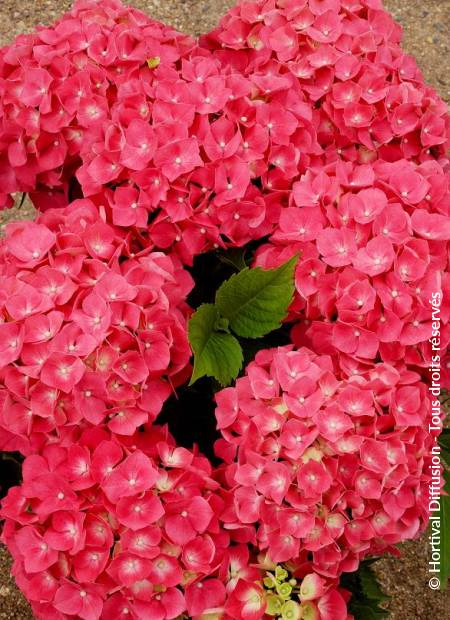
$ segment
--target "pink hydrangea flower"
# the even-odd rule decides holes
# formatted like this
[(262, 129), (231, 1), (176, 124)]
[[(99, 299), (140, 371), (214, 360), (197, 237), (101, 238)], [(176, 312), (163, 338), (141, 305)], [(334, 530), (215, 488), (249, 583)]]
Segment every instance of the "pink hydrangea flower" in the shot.
[[(142, 249), (131, 256), (131, 241), (122, 230), (102, 222), (94, 204), (87, 199), (72, 204), (67, 210), (49, 211), (35, 223), (11, 224), (1, 247), (0, 276), (4, 290), (10, 293), (0, 301), (2, 343), (0, 351), (2, 382), (0, 392), (8, 395), (0, 409), (1, 445), (12, 449), (11, 435), (15, 436), (15, 447), (27, 454), (43, 441), (53, 441), (57, 428), (105, 424), (120, 437), (133, 435), (138, 427), (154, 419), (171, 391), (166, 376), (176, 385), (178, 375), (188, 371), (190, 353), (186, 333), (186, 321), (190, 310), (184, 300), (192, 285), (192, 279), (182, 268), (177, 258)], [(70, 237), (70, 247), (65, 246)]]
[[(259, 545), (276, 564), (311, 552), (310, 566), (320, 574), (338, 575), (351, 563), (355, 564), (368, 554), (375, 554), (424, 530), (428, 519), (426, 492), (429, 475), (424, 458), (434, 440), (426, 429), (431, 406), (426, 386), (416, 373), (405, 373), (403, 365), (391, 366), (384, 363), (367, 363), (359, 370), (348, 373), (343, 364), (333, 363), (332, 357), (316, 355), (307, 349), (288, 347), (260, 351), (235, 385), (218, 393), (216, 415), (223, 438), (217, 442), (217, 453), (228, 462), (219, 469), (222, 478), (231, 491), (229, 517), (235, 528), (250, 523)], [(332, 548), (334, 560), (330, 563), (326, 558)]]

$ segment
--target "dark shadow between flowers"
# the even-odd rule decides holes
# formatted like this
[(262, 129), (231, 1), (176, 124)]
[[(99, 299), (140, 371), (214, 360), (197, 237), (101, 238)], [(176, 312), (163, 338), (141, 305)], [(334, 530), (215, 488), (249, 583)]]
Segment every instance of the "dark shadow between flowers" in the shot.
[[(216, 466), (220, 461), (214, 456), (214, 442), (221, 437), (216, 427), (215, 408), (215, 393), (223, 387), (214, 379), (203, 377), (190, 386), (186, 384), (180, 387), (165, 403), (157, 419), (157, 424), (167, 424), (178, 445), (189, 448), (196, 444), (202, 453)], [(188, 302), (195, 310), (203, 303), (214, 303), (215, 294), (220, 285), (235, 273), (250, 263), (257, 244), (249, 244), (246, 248), (224, 252), (207, 253), (197, 257), (191, 270), (196, 284), (188, 298)], [(245, 366), (252, 361), (259, 350), (286, 345), (290, 343), (289, 333), (292, 326), (286, 322), (278, 329), (260, 339), (240, 339), (244, 355), (244, 361), (240, 376), (244, 374)]]
[[(165, 403), (157, 419), (157, 424), (167, 424), (170, 432), (174, 437), (178, 445), (191, 449), (194, 444), (198, 446), (202, 454), (209, 458), (213, 465), (217, 465), (219, 461), (214, 454), (214, 443), (221, 436), (216, 427), (214, 394), (222, 388), (216, 380), (204, 377), (191, 386), (183, 385)], [(244, 364), (241, 372), (241, 376), (247, 364), (252, 361), (259, 350), (290, 344), (289, 333), (291, 325), (285, 323), (282, 327), (263, 338), (255, 340), (241, 339), (244, 355)]]
[(8, 493), (9, 489), (20, 484), (22, 480), (22, 465), (24, 458), (19, 452), (12, 452), (8, 453), (4, 452), (0, 454), (0, 499), (4, 498)]
[(216, 429), (214, 393), (214, 382), (206, 377), (199, 380), (193, 385), (189, 387), (185, 385), (178, 389), (174, 395), (166, 401), (157, 420), (157, 424), (167, 424), (178, 445), (189, 448), (196, 444), (202, 453), (210, 459), (213, 463), (217, 464), (214, 454), (213, 445), (220, 435)]

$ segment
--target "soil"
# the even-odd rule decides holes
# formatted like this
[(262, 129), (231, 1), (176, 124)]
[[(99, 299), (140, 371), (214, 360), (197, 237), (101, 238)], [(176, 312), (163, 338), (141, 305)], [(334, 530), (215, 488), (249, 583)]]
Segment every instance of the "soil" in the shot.
[[(395, 18), (404, 28), (404, 49), (416, 58), (428, 82), (433, 85), (446, 101), (450, 101), (449, 45), (450, 2), (446, 0), (385, 0), (385, 5)], [(445, 593), (431, 591), (429, 586), (427, 537), (403, 545), (401, 559), (387, 558), (376, 563), (376, 570), (386, 593), (392, 597), (389, 606), (390, 620), (443, 620), (450, 616), (450, 590)], [(197, 35), (211, 29), (232, 4), (234, 0), (134, 0), (133, 4), (155, 18), (172, 25), (179, 30)], [(50, 24), (72, 5), (70, 0), (0, 0), (0, 46), (8, 44), (16, 35), (29, 31), (37, 24)], [(0, 620), (32, 620), (32, 614), (10, 575), (10, 558), (5, 549), (0, 546)], [(34, 210), (26, 200), (22, 207), (0, 212), (0, 228), (9, 220), (33, 218)]]

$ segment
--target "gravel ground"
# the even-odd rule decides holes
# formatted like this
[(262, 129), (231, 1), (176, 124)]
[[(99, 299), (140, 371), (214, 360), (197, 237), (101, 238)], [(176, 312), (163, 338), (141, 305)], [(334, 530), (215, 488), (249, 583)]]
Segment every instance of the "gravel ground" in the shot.
[[(404, 28), (404, 48), (416, 57), (428, 82), (434, 86), (446, 101), (450, 101), (450, 76), (447, 70), (449, 58), (449, 32), (450, 2), (443, 0), (385, 0), (385, 5)], [(450, 593), (435, 593), (428, 588), (427, 561), (427, 542), (425, 538), (404, 545), (402, 559), (385, 559), (377, 563), (376, 568), (385, 590), (392, 598), (390, 605), (390, 620), (443, 620), (450, 616)], [(210, 30), (232, 4), (234, 0), (135, 0), (133, 4), (155, 18), (170, 24), (182, 31), (197, 34)], [(34, 25), (40, 23), (50, 24), (55, 18), (71, 6), (70, 0), (0, 0), (0, 46), (8, 43), (18, 34), (31, 30)], [(32, 620), (32, 614), (10, 577), (10, 560), (4, 549), (0, 547), (0, 620)], [(8, 210), (0, 214), (0, 228), (7, 220), (31, 218), (34, 211), (30, 204), (25, 202), (21, 209)]]

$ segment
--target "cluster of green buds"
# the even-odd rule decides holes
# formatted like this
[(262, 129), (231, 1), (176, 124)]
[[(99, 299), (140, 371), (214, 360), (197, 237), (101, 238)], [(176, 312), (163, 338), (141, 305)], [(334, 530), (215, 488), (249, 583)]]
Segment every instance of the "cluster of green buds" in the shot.
[(263, 580), (264, 587), (267, 592), (266, 599), (267, 603), (266, 614), (281, 620), (299, 620), (302, 616), (301, 606), (299, 600), (299, 593), (300, 589), (296, 579), (292, 578), (287, 570), (278, 564), (273, 572), (267, 572), (266, 576)]
[(157, 56), (147, 59), (147, 64), (150, 69), (154, 69), (159, 66), (160, 62), (160, 57)]

